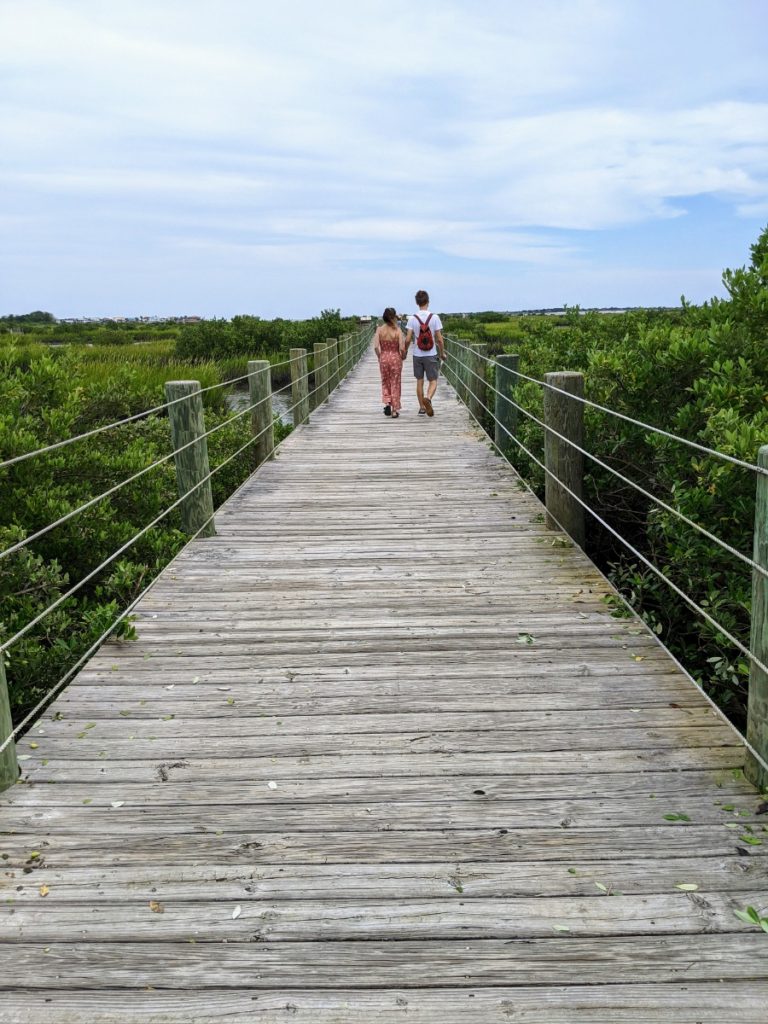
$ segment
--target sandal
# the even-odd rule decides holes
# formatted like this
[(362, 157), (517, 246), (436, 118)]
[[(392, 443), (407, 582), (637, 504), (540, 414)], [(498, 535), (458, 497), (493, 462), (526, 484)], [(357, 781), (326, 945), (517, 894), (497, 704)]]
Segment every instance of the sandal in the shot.
[(399, 416), (399, 412), (397, 411), (392, 411), (391, 413), (391, 417), (394, 418), (398, 418)]

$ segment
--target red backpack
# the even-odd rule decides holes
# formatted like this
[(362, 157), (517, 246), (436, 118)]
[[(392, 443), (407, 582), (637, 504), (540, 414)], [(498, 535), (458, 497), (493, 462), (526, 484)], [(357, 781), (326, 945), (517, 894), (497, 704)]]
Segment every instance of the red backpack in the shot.
[(432, 316), (431, 312), (427, 317), (425, 322), (422, 322), (420, 318), (416, 314), (416, 318), (420, 326), (419, 333), (416, 342), (418, 348), (422, 351), (429, 351), (434, 345), (434, 340), (431, 330), (428, 325)]

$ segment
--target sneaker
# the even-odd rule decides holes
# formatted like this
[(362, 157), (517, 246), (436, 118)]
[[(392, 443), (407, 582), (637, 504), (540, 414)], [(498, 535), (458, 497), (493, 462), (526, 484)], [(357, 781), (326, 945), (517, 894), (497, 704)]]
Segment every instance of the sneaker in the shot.
[(383, 407), (383, 412), (385, 416), (391, 416), (392, 410), (391, 411), (391, 406), (392, 405), (388, 404)]
[(430, 399), (425, 397), (424, 400), (424, 408), (426, 415), (432, 417), (434, 413), (433, 407)]

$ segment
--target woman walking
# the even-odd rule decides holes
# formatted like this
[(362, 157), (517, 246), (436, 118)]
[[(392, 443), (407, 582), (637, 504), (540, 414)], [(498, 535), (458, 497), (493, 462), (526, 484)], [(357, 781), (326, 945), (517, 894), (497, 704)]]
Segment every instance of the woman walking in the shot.
[(383, 411), (386, 416), (398, 417), (401, 406), (401, 379), (403, 360), (405, 356), (405, 340), (397, 321), (396, 311), (389, 306), (383, 313), (384, 324), (378, 327), (374, 337), (374, 349), (379, 360), (382, 391)]

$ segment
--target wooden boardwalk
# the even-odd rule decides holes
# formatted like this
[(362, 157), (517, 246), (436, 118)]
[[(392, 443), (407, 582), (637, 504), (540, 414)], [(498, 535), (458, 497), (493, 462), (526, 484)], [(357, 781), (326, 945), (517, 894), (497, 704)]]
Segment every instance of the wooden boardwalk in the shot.
[(139, 608), (137, 643), (107, 645), (20, 744), (25, 781), (0, 798), (0, 1022), (257, 1022), (457, 1024), (615, 1022), (765, 1022), (768, 999), (768, 935), (737, 920), (734, 908), (768, 908), (768, 814), (740, 773), (744, 751), (682, 671), (638, 620), (612, 618), (604, 599), (610, 588), (584, 555), (542, 525), (542, 508), (477, 432), (444, 382), (432, 420), (417, 416), (410, 378), (401, 419), (386, 420), (378, 403), (375, 360), (369, 354), (331, 399), (219, 513), (217, 538), (196, 541), (169, 567)]

